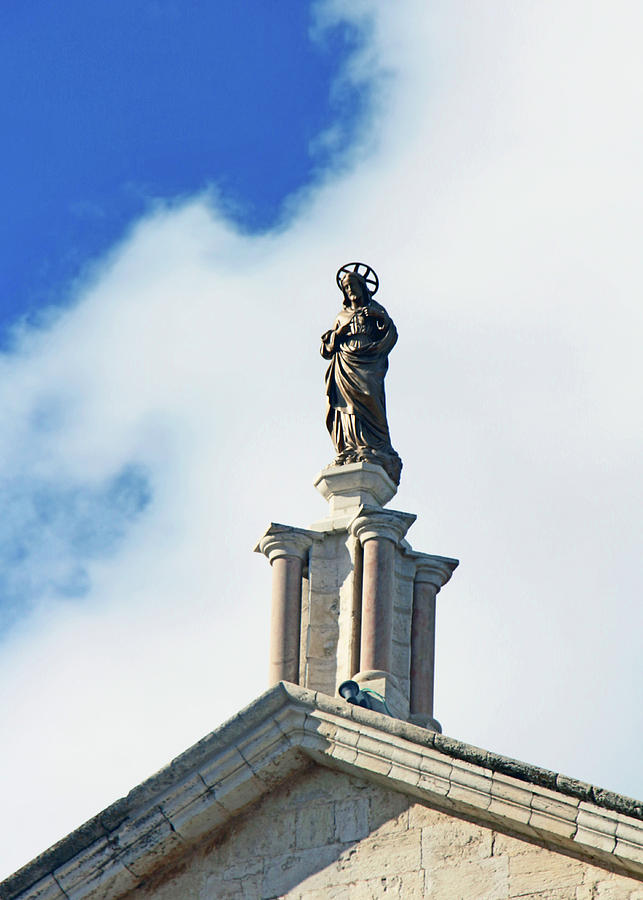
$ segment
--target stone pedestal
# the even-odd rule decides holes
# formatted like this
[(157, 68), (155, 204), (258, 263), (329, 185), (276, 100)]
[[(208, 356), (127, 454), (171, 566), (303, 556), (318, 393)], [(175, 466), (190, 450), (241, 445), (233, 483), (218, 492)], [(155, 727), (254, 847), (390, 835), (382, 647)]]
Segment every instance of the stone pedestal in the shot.
[(372, 463), (352, 463), (342, 466), (328, 466), (317, 475), (313, 483), (316, 488), (329, 503), (329, 517), (318, 525), (331, 524), (336, 528), (340, 523), (347, 524), (361, 506), (383, 507), (397, 492), (397, 486), (380, 466)]
[(320, 472), (313, 483), (329, 503), (329, 515), (305, 530), (272, 524), (255, 548), (269, 557), (273, 570), (273, 604), (270, 681), (285, 679), (334, 696), (343, 681), (353, 679), (367, 692), (374, 709), (440, 731), (440, 726), (433, 717), (433, 663), (435, 631), (435, 595), (454, 570), (457, 560), (414, 552), (404, 538), (416, 515), (382, 508), (395, 494), (397, 488), (381, 467), (372, 463), (357, 463), (329, 467)]

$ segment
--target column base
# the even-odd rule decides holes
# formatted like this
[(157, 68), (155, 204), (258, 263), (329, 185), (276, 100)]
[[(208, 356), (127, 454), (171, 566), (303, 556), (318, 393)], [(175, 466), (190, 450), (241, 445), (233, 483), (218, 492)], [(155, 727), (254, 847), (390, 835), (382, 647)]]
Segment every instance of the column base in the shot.
[(410, 723), (418, 726), (438, 733), (442, 733), (442, 728), (438, 720), (426, 714), (419, 713), (415, 713), (410, 715), (408, 720)]
[(391, 673), (380, 670), (365, 670), (354, 675), (353, 679), (364, 692), (376, 692), (368, 694), (373, 709), (403, 720), (407, 719), (408, 711), (408, 702), (400, 688), (396, 679)]

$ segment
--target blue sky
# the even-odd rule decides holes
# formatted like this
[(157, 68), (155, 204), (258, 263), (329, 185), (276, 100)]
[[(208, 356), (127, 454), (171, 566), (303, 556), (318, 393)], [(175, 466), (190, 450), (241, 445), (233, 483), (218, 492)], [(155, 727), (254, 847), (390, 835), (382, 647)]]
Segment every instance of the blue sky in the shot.
[[(315, 179), (332, 164), (340, 166), (360, 119), (368, 109), (368, 91), (339, 78), (342, 65), (364, 36), (347, 22), (325, 29), (316, 28), (311, 4), (303, 2), (182, 2), (150, 0), (51, 3), (37, 0), (3, 5), (0, 32), (1, 119), (4, 124), (2, 159), (4, 209), (0, 251), (0, 340), (10, 347), (13, 324), (37, 323), (73, 294), (73, 284), (148, 210), (210, 188), (229, 220), (245, 232), (258, 233), (279, 225), (285, 215), (284, 200)], [(52, 590), (64, 597), (83, 597), (90, 588), (85, 559), (111, 555), (127, 534), (127, 525), (146, 505), (145, 469), (130, 460), (96, 484), (42, 482), (27, 475), (5, 486), (0, 563), (0, 635), (30, 610), (43, 591)], [(31, 414), (37, 432), (54, 430), (62, 404), (45, 396)], [(140, 484), (123, 507), (113, 485)]]
[(555, 5), (441, 0), (254, 0), (246, 2), (25, 2), (0, 8), (4, 202), (0, 303), (0, 721), (12, 723), (0, 743), (0, 767), (13, 775), (4, 793), (0, 870), (7, 874), (117, 798), (260, 694), (266, 685), (271, 571), (252, 548), (270, 520), (308, 528), (327, 508), (310, 483), (333, 454), (325, 426), (320, 334), (331, 326), (340, 303), (334, 273), (347, 260), (363, 260), (377, 269), (380, 299), (399, 329), (385, 388), (392, 441), (405, 465), (393, 508), (418, 514), (408, 540), (419, 551), (459, 558), (461, 565), (438, 599), (435, 714), (453, 737), (631, 795), (640, 795), (641, 592), (641, 429), (643, 256), (643, 168), (640, 163), (643, 6), (563, 0)]
[[(53, 4), (44, 0), (11, 1), (0, 9), (0, 103), (3, 213), (0, 237), (0, 325), (3, 335), (16, 317), (32, 316), (44, 305), (62, 301), (68, 284), (95, 257), (106, 250), (153, 202), (184, 197), (208, 187), (216, 188), (234, 222), (251, 231), (266, 229), (278, 222), (285, 198), (307, 183), (348, 145), (367, 102), (366, 92), (336, 80), (342, 64), (361, 35), (345, 22), (312, 38), (311, 4), (302, 0), (285, 2), (180, 0), (70, 0)], [(333, 141), (315, 141), (321, 133), (333, 130)]]

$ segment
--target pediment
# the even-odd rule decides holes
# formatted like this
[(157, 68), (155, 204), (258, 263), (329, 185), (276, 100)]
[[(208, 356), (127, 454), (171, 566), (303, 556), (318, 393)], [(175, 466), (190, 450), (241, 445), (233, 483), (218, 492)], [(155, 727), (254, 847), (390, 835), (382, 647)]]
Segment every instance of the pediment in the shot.
[(410, 724), (286, 683), (280, 683), (134, 790), (0, 885), (2, 899), (118, 898), (142, 884), (158, 867), (166, 867), (203, 841), (223, 832), (246, 810), (313, 763), (387, 788), (441, 811), (513, 833), (565, 853), (571, 853), (631, 876), (643, 877), (643, 808), (636, 802), (553, 773), (493, 754)]

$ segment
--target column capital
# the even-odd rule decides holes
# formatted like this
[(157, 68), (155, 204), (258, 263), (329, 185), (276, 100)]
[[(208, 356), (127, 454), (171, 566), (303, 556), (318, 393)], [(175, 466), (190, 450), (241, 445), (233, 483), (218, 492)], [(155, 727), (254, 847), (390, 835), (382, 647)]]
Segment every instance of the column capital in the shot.
[(283, 557), (293, 557), (303, 561), (314, 540), (321, 537), (318, 533), (277, 523), (271, 523), (254, 548), (254, 552), (262, 553), (268, 558), (271, 564), (275, 559)]
[(435, 587), (437, 593), (443, 585), (448, 582), (459, 563), (460, 562), (456, 559), (427, 554), (414, 552), (409, 554), (414, 560), (416, 564), (415, 581), (421, 583), (428, 583)]
[(388, 539), (396, 545), (403, 539), (410, 527), (416, 519), (416, 515), (392, 510), (383, 509), (379, 507), (362, 506), (355, 516), (348, 525), (348, 529), (353, 536), (357, 537), (362, 545), (369, 540), (379, 538)]

